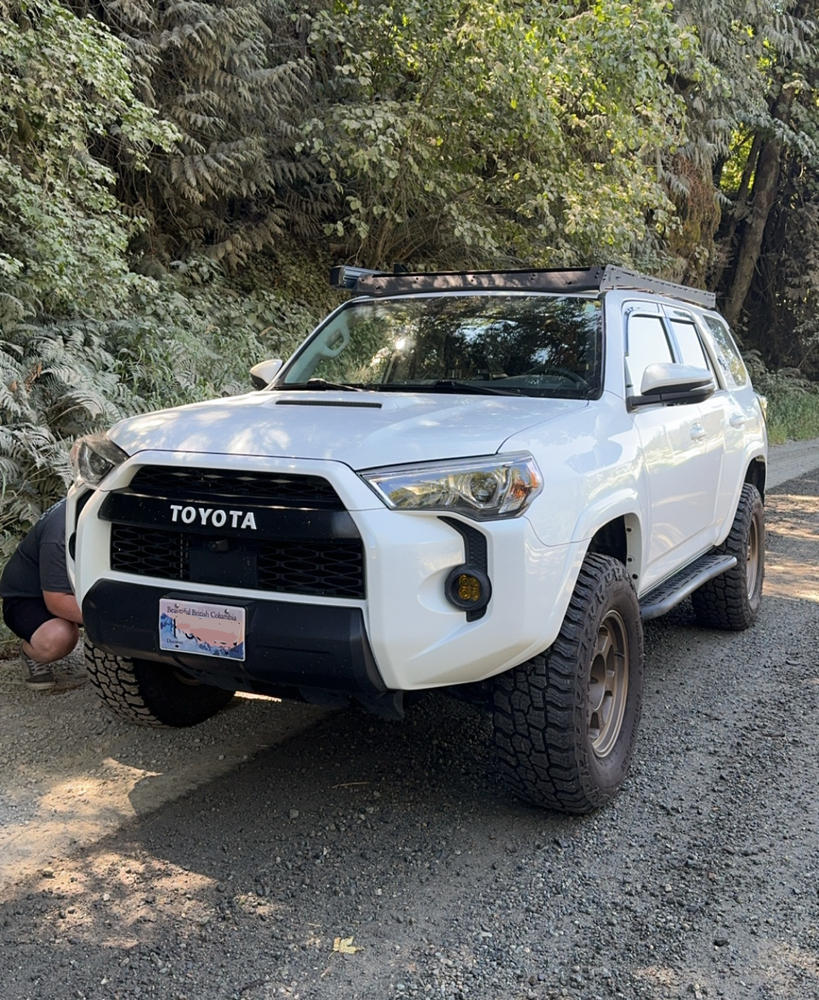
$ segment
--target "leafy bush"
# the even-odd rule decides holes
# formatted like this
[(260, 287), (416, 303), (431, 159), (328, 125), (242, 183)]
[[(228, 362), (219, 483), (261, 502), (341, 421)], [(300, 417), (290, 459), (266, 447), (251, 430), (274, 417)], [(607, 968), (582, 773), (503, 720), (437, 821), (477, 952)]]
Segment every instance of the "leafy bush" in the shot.
[(819, 386), (791, 373), (766, 373), (753, 375), (755, 388), (768, 400), (767, 420), (769, 441), (772, 445), (781, 444), (789, 440), (804, 440), (819, 438)]
[(819, 385), (805, 378), (798, 369), (768, 370), (760, 351), (753, 349), (742, 352), (756, 391), (767, 399), (767, 425), (770, 444), (781, 444), (788, 440), (806, 440), (819, 437)]
[(64, 494), (70, 478), (68, 452), (73, 436), (110, 423), (134, 406), (135, 401), (114, 372), (114, 359), (105, 349), (101, 336), (85, 328), (68, 324), (60, 329), (20, 325), (0, 341), (0, 552), (0, 563), (5, 561), (24, 532), (55, 499)]
[(74, 316), (90, 310), (99, 315), (120, 307), (140, 279), (129, 272), (125, 247), (139, 225), (138, 216), (126, 214), (112, 192), (116, 176), (95, 153), (114, 133), (142, 170), (151, 150), (170, 147), (176, 133), (134, 97), (124, 47), (92, 18), (78, 18), (55, 0), (0, 0), (0, 283), (0, 320), (31, 318), (44, 314)]
[(804, 387), (789, 387), (768, 392), (769, 409), (768, 416), (769, 436), (771, 444), (781, 444), (788, 440), (805, 440), (819, 438), (819, 387), (814, 384)]
[[(96, 0), (94, 12), (124, 43), (130, 55), (135, 89), (144, 102), (175, 127), (179, 139), (172, 151), (152, 157), (150, 175), (134, 171), (128, 149), (115, 142), (109, 147), (107, 162), (116, 167), (124, 199), (150, 220), (151, 231), (137, 249), (169, 258), (201, 251), (234, 267), (244, 266), (250, 256), (280, 245), (285, 233), (316, 234), (316, 219), (325, 206), (314, 160), (293, 150), (299, 138), (299, 120), (311, 98), (311, 62), (305, 58), (294, 22), (292, 6), (282, 0), (192, 0), (162, 4), (152, 0)], [(88, 10), (83, 0), (65, 0), (75, 10)]]
[(305, 149), (320, 160), (336, 188), (340, 205), (324, 231), (351, 256), (373, 266), (388, 266), (394, 261), (460, 266), (467, 262), (491, 265), (510, 259), (539, 263), (633, 259), (652, 254), (658, 232), (669, 221), (671, 206), (657, 170), (661, 152), (673, 150), (682, 139), (686, 109), (668, 81), (697, 47), (692, 31), (678, 25), (665, 0), (611, 0), (577, 5), (447, 0), (383, 0), (375, 4), (355, 0), (321, 9), (313, 16), (310, 43), (325, 80), (315, 116), (306, 126)]
[(114, 372), (146, 409), (171, 406), (206, 398), (249, 390), (248, 368), (263, 358), (287, 357), (312, 328), (316, 318), (308, 306), (258, 286), (246, 290), (227, 280), (209, 261), (202, 259), (178, 265), (176, 272), (153, 284), (149, 294), (142, 290), (134, 296), (130, 316), (97, 325), (114, 359)]

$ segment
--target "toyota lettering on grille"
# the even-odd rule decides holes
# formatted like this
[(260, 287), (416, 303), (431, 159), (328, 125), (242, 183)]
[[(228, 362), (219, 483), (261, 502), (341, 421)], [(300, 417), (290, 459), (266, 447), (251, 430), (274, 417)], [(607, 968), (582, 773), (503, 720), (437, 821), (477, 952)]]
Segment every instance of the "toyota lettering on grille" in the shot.
[(253, 512), (210, 507), (196, 507), (172, 503), (170, 506), (172, 523), (196, 524), (204, 526), (210, 526), (218, 528), (228, 526), (233, 528), (257, 530), (255, 516)]

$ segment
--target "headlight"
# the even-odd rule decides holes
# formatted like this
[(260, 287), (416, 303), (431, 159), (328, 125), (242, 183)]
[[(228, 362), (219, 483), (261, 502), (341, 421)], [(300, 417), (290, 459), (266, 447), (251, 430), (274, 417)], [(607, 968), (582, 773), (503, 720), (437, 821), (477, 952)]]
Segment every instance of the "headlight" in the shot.
[(526, 454), (507, 455), (367, 470), (360, 474), (392, 508), (404, 510), (439, 510), (459, 513), (477, 520), (484, 520), (514, 517), (522, 513), (542, 490), (542, 477), (533, 456)]
[(95, 487), (115, 468), (130, 457), (104, 434), (94, 434), (77, 440), (71, 450), (70, 457), (73, 470), (75, 484), (84, 484)]

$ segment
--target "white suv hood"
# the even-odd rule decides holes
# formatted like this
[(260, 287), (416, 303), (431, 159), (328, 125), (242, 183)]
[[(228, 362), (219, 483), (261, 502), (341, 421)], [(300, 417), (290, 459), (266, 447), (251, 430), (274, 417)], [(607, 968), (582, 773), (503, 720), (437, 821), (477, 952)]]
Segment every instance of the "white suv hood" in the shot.
[(130, 456), (144, 450), (325, 459), (344, 462), (353, 469), (496, 453), (506, 439), (520, 431), (587, 406), (586, 401), (435, 393), (398, 393), (315, 391), (258, 392), (156, 412), (120, 421), (110, 432), (110, 438)]

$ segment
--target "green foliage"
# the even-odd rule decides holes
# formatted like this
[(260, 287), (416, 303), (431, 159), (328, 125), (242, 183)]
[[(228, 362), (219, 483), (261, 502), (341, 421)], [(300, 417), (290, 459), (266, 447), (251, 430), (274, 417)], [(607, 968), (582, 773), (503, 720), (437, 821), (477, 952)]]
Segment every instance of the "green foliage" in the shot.
[(301, 54), (288, 7), (280, 0), (192, 0), (159, 5), (149, 0), (98, 0), (95, 13), (129, 46), (137, 89), (144, 101), (177, 127), (179, 139), (174, 149), (152, 159), (150, 176), (133, 171), (129, 148), (110, 148), (108, 161), (116, 166), (124, 198), (152, 221), (151, 232), (134, 246), (142, 252), (159, 257), (164, 263), (202, 250), (234, 267), (244, 265), (253, 253), (276, 246), (286, 232), (309, 233), (324, 204), (313, 160), (294, 151), (298, 138), (298, 116), (309, 98), (310, 64)]
[(0, 562), (8, 556), (17, 540), (56, 498), (64, 494), (70, 478), (68, 455), (71, 439), (77, 434), (110, 424), (134, 403), (113, 372), (114, 360), (104, 349), (102, 339), (80, 325), (67, 324), (61, 329), (19, 325), (0, 341)]
[(112, 195), (114, 173), (95, 156), (96, 146), (115, 133), (137, 164), (143, 165), (152, 148), (170, 143), (173, 133), (134, 97), (123, 47), (94, 19), (79, 19), (54, 0), (0, 0), (0, 205), (0, 323), (44, 313), (67, 315), (119, 306), (136, 280), (129, 273), (124, 251), (135, 226)]
[(134, 97), (124, 48), (96, 20), (77, 17), (55, 0), (0, 0), (0, 315), (0, 554), (8, 553), (15, 540), (65, 487), (68, 475), (67, 442), (76, 433), (115, 420), (128, 400), (111, 368), (113, 362), (100, 335), (72, 322), (72, 318), (91, 313), (100, 318), (124, 307), (142, 280), (130, 273), (124, 249), (138, 221), (125, 213), (113, 195), (114, 173), (97, 156), (98, 146), (115, 133), (136, 164), (144, 164), (153, 149), (170, 144), (173, 133)]
[(775, 445), (790, 440), (806, 440), (819, 438), (819, 388), (813, 383), (800, 386), (791, 385), (786, 379), (774, 387), (768, 387), (769, 410), (768, 425), (770, 443)]
[(760, 352), (753, 349), (744, 355), (756, 391), (765, 396), (768, 402), (767, 420), (769, 441), (773, 446), (789, 440), (806, 440), (819, 438), (819, 385), (802, 377), (799, 371), (795, 369), (772, 371), (767, 368)]
[(250, 390), (248, 370), (263, 358), (288, 357), (314, 326), (317, 318), (308, 306), (261, 287), (259, 275), (254, 288), (245, 290), (226, 280), (208, 259), (200, 258), (179, 266), (178, 273), (152, 283), (151, 293), (140, 292), (132, 302), (132, 315), (97, 326), (114, 358), (113, 371), (137, 398), (142, 409), (165, 407)]
[(677, 27), (664, 0), (609, 0), (568, 4), (435, 0), (369, 3), (350, 0), (314, 15), (309, 43), (327, 78), (317, 115), (307, 124), (306, 148), (320, 159), (336, 189), (339, 208), (325, 231), (347, 255), (381, 267), (397, 260), (418, 263), (522, 259), (534, 263), (605, 259), (631, 260), (646, 252), (669, 221), (670, 204), (657, 173), (658, 153), (675, 149), (682, 139), (685, 107), (669, 85), (669, 74), (688, 60), (695, 41), (690, 32)]
[[(130, 271), (127, 248), (141, 230), (138, 198), (128, 211), (117, 198), (140, 186), (159, 185), (160, 199), (171, 197), (163, 186), (174, 173), (169, 157), (172, 148), (180, 164), (193, 148), (191, 136), (168, 125), (134, 95), (129, 56), (140, 47), (132, 38), (129, 50), (96, 19), (78, 16), (56, 0), (0, 1), (0, 391), (0, 556), (6, 554), (47, 505), (64, 492), (68, 479), (67, 450), (73, 438), (138, 410), (179, 403), (246, 387), (246, 369), (268, 353), (288, 353), (310, 327), (312, 316), (299, 304), (286, 305), (270, 291), (227, 286), (212, 266), (199, 261), (181, 263), (160, 282)], [(213, 65), (200, 79), (205, 101), (218, 105), (219, 60), (243, 80), (242, 100), (245, 111), (264, 106), (270, 116), (278, 93), (271, 74), (250, 72), (271, 36), (250, 33), (255, 15), (247, 4), (227, 32), (231, 10), (225, 5), (177, 4), (164, 10), (166, 34), (157, 44), (182, 66), (195, 48), (205, 52)], [(193, 202), (200, 203), (217, 190), (234, 198), (267, 188), (241, 171), (249, 156), (235, 145), (216, 171), (225, 182), (190, 179), (183, 165), (184, 184), (201, 187)], [(145, 49), (137, 82), (147, 98), (154, 98), (145, 76), (152, 59)], [(165, 99), (181, 101), (192, 94), (188, 78)], [(263, 161), (272, 148), (259, 139), (255, 159)], [(197, 18), (197, 33), (179, 27), (185, 16)], [(215, 135), (232, 119), (227, 107), (224, 119), (211, 124)]]

